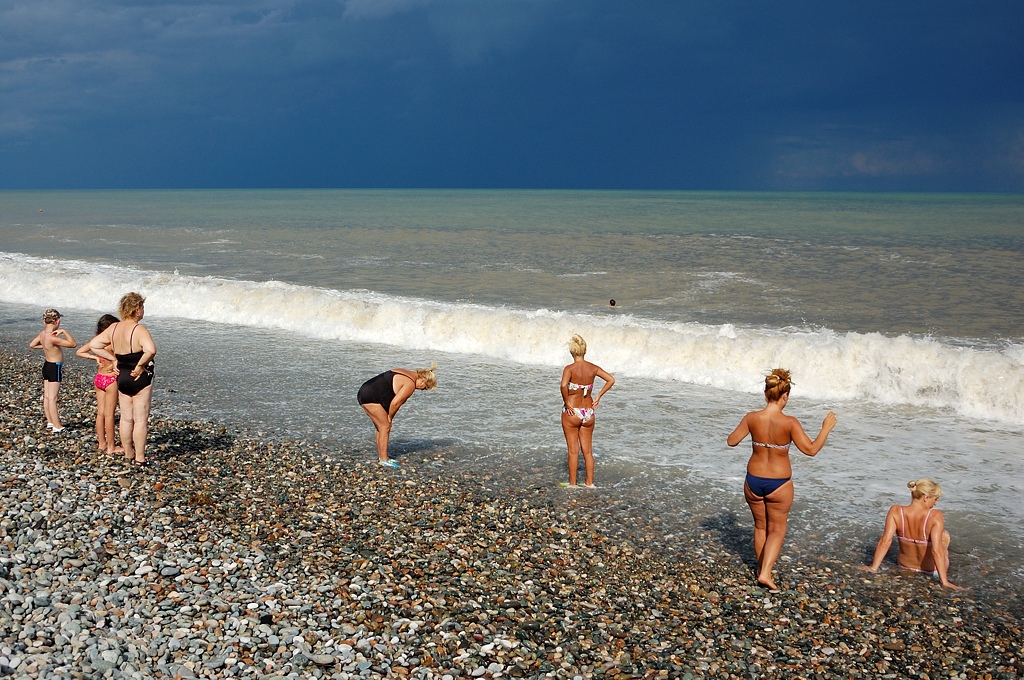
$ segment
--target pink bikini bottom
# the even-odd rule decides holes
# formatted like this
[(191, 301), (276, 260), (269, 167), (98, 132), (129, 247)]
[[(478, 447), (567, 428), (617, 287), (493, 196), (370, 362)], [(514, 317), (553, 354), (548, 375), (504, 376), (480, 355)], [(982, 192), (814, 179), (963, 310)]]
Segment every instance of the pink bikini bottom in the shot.
[(94, 384), (97, 389), (104, 391), (112, 384), (117, 382), (117, 375), (109, 375), (97, 373), (94, 379)]

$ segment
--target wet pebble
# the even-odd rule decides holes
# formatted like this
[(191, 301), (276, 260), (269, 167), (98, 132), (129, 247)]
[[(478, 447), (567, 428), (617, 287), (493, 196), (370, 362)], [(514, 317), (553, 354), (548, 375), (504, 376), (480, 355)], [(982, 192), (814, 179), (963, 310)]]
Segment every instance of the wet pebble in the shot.
[(418, 470), (413, 462), (390, 474), (343, 451), (326, 451), (309, 442), (268, 440), (212, 424), (165, 419), (156, 410), (151, 420), (152, 464), (139, 470), (93, 450), (91, 389), (84, 373), (75, 371), (62, 388), (62, 409), (74, 435), (55, 440), (43, 431), (35, 363), (14, 352), (0, 350), (0, 675), (23, 677), (339, 678), (406, 677), (430, 680), (499, 677), (549, 678), (686, 677), (1018, 677), (1023, 675), (1020, 592), (951, 594), (923, 580), (863, 576), (854, 566), (816, 556), (783, 562), (778, 594), (755, 586), (743, 547), (696, 521), (667, 539), (653, 520), (629, 513), (630, 500), (610, 492), (588, 497), (540, 491), (504, 492), (458, 470)]

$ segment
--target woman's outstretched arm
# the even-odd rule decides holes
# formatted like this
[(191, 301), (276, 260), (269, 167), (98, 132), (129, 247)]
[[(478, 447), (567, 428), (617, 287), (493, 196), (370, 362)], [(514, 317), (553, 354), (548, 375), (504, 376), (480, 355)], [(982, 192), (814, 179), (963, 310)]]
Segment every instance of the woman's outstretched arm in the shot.
[(882, 562), (890, 549), (892, 541), (897, 529), (896, 515), (898, 512), (898, 505), (892, 505), (887, 514), (883, 534), (876, 547), (874, 557), (871, 565), (866, 567), (861, 566), (861, 569), (866, 571), (877, 572)]
[(803, 429), (799, 422), (796, 418), (792, 418), (792, 427), (790, 435), (793, 442), (803, 454), (814, 457), (824, 446), (832, 429), (836, 426), (837, 419), (833, 412), (830, 411), (823, 420), (822, 426), (816, 438), (812, 441)]
[(727, 444), (731, 447), (735, 447), (750, 434), (748, 421), (749, 413), (743, 417), (743, 418), (734, 430), (727, 438)]

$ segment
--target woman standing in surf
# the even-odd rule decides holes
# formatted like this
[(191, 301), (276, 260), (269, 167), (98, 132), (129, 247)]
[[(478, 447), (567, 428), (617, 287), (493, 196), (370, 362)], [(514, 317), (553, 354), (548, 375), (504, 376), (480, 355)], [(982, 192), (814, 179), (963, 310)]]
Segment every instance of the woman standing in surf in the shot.
[(827, 413), (818, 436), (812, 442), (796, 418), (782, 413), (787, 404), (791, 387), (790, 371), (777, 367), (766, 377), (764, 394), (767, 404), (763, 410), (747, 413), (726, 441), (733, 448), (750, 434), (752, 439), (752, 454), (747, 464), (744, 494), (754, 520), (754, 547), (758, 565), (757, 582), (773, 590), (778, 589), (772, 578), (772, 569), (779, 556), (787, 529), (788, 515), (794, 499), (794, 490), (789, 452), (792, 443), (803, 453), (813, 457), (822, 449), (837, 420), (833, 412)]
[[(576, 486), (579, 452), (583, 453), (585, 463), (586, 487), (594, 487), (594, 463), (592, 443), (597, 408), (601, 398), (615, 383), (614, 377), (595, 364), (584, 360), (588, 345), (580, 335), (573, 335), (569, 343), (569, 350), (574, 362), (564, 367), (560, 387), (563, 403), (561, 422), (568, 449), (569, 486)], [(597, 395), (593, 397), (594, 377), (600, 377), (605, 383)]]

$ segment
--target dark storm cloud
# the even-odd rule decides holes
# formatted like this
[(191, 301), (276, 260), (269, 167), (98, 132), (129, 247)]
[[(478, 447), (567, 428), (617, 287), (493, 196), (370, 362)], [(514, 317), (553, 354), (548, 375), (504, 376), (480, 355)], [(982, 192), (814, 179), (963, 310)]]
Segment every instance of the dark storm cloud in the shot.
[(430, 186), (948, 190), (1024, 190), (1023, 7), (1014, 2), (903, 4), (613, 2), (546, 0), (322, 0), (172, 3), (33, 0), (0, 5), (0, 187), (125, 186)]

